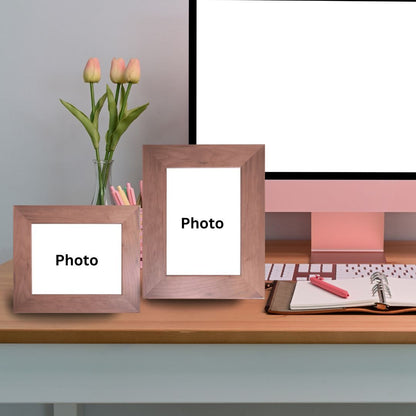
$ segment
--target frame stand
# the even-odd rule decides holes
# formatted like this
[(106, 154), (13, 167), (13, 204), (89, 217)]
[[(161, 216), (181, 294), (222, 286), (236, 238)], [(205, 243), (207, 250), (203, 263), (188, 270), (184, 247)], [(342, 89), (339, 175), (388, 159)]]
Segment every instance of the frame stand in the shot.
[(311, 263), (365, 263), (369, 264), (386, 262), (384, 251), (384, 213), (373, 212), (367, 213), (335, 213), (315, 212), (311, 214)]

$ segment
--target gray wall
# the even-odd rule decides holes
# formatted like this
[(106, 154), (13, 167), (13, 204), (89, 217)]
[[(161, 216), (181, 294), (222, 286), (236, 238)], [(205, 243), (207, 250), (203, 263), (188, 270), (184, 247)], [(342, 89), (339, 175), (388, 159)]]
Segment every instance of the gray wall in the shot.
[[(79, 107), (89, 114), (89, 86), (82, 81), (82, 73), (87, 59), (93, 55), (101, 61), (102, 79), (96, 89), (96, 97), (105, 92), (105, 84), (110, 82), (108, 75), (112, 57), (123, 57), (126, 61), (133, 56), (141, 60), (142, 78), (139, 84), (133, 87), (129, 102), (131, 107), (150, 102), (150, 106), (123, 136), (114, 156), (113, 184), (125, 184), (127, 180), (136, 185), (141, 177), (141, 146), (148, 143), (157, 144), (188, 143), (188, 0), (122, 0), (117, 2), (106, 0), (2, 0), (0, 8), (0, 49), (2, 60), (0, 67), (1, 90), (0, 133), (0, 176), (1, 180), (0, 213), (0, 263), (12, 257), (12, 206), (18, 204), (90, 204), (94, 186), (92, 160), (95, 156), (90, 140), (82, 126), (58, 101), (59, 97)], [(108, 119), (104, 108), (100, 131), (105, 134)]]

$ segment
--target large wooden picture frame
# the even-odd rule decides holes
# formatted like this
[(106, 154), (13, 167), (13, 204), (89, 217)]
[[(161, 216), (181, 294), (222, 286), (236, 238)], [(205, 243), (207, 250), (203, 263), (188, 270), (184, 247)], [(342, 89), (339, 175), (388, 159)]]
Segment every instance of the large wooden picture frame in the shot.
[[(264, 145), (145, 145), (143, 149), (143, 179), (144, 187), (143, 210), (143, 297), (158, 299), (168, 298), (185, 299), (235, 299), (264, 298), (265, 227), (264, 186)], [(239, 228), (240, 240), (239, 272), (230, 274), (208, 274), (204, 273), (168, 274), (167, 269), (167, 205), (167, 181), (168, 171), (176, 168), (237, 168), (239, 176), (240, 198), (236, 215), (240, 216)], [(210, 191), (213, 202), (219, 196)], [(214, 263), (217, 259), (211, 258)], [(189, 188), (189, 193), (194, 192)]]
[[(88, 206), (14, 206), (14, 288), (13, 311), (19, 313), (104, 313), (139, 312), (140, 286), (139, 241), (139, 216), (138, 207)], [(84, 286), (74, 292), (65, 293), (49, 291), (47, 285), (45, 292), (32, 289), (32, 264), (34, 260), (32, 256), (33, 249), (32, 242), (34, 246), (39, 245), (37, 252), (43, 254), (43, 245), (34, 238), (36, 233), (42, 235), (44, 228), (38, 228), (43, 227), (58, 226), (72, 232), (75, 236), (75, 245), (82, 243), (83, 236), (90, 238), (89, 228), (80, 228), (88, 231), (78, 236), (75, 226), (80, 227), (99, 226), (105, 237), (109, 226), (116, 232), (116, 238), (111, 247), (110, 237), (104, 239), (98, 244), (109, 245), (118, 261), (115, 267), (115, 291), (103, 291), (101, 278), (103, 274), (99, 271), (95, 276), (92, 291), (83, 292)], [(77, 271), (69, 270), (67, 275), (69, 280), (76, 275)], [(89, 243), (84, 241), (84, 252), (89, 247)], [(49, 278), (54, 280), (52, 267)], [(65, 232), (61, 239), (65, 247)], [(111, 260), (106, 260), (108, 265), (112, 265)], [(48, 257), (49, 263), (55, 260)], [(68, 266), (73, 266), (73, 258), (71, 262)], [(65, 224), (74, 225), (68, 228)], [(78, 269), (86, 265), (79, 265)], [(110, 259), (113, 255), (110, 250)], [(86, 276), (90, 273), (88, 269)]]

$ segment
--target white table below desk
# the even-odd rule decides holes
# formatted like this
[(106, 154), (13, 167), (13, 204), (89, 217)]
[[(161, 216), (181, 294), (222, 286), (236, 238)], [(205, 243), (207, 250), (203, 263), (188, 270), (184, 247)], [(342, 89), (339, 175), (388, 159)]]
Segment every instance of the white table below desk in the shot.
[(0, 348), (0, 403), (55, 403), (55, 416), (77, 416), (77, 407), (70, 403), (410, 403), (415, 402), (416, 368), (416, 345), (322, 345), (283, 344), (279, 345), (229, 344), (225, 345), (211, 344), (82, 344), (2, 344)]

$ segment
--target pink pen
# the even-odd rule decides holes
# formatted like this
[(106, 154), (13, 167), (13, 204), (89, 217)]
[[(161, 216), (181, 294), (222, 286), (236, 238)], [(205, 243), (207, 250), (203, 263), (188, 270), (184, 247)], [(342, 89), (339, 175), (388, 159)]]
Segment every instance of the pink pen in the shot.
[(114, 201), (116, 205), (123, 205), (120, 199), (118, 194), (115, 189), (114, 186), (110, 186), (110, 191)]
[(134, 189), (132, 188), (130, 183), (127, 183), (126, 188), (127, 192), (127, 196), (130, 203), (130, 205), (136, 205), (136, 201), (135, 196)]
[(324, 281), (322, 277), (318, 275), (313, 275), (315, 276), (310, 276), (310, 282), (314, 285), (319, 287), (327, 291), (343, 298), (347, 298), (350, 294), (345, 290), (329, 283), (325, 281)]

